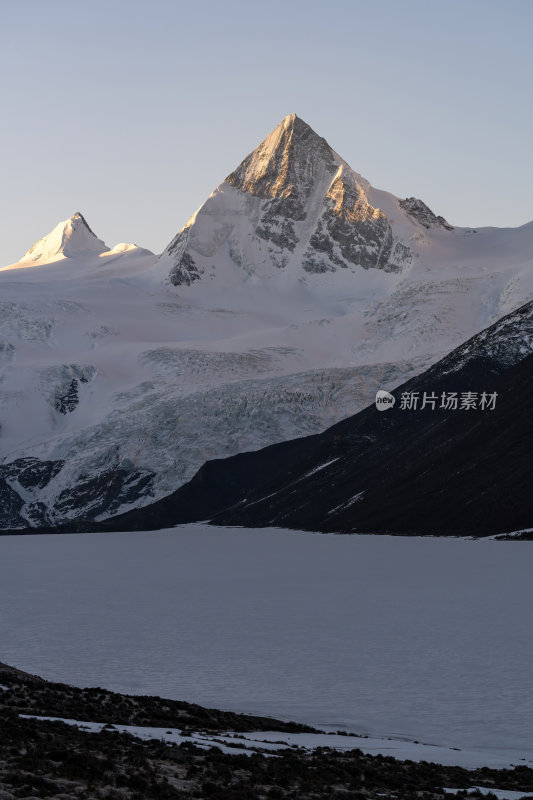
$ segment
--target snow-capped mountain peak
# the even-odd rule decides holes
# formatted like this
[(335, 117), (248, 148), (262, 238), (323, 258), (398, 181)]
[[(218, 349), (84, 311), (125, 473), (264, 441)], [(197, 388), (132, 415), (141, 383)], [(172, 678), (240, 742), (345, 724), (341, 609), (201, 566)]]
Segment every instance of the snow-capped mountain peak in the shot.
[(226, 178), (226, 182), (232, 186), (256, 196), (266, 198), (293, 198), (293, 203), (299, 207), (293, 210), (301, 214), (305, 212), (304, 204), (312, 190), (314, 183), (325, 169), (331, 176), (336, 172), (339, 161), (325, 139), (317, 135), (310, 126), (293, 113), (285, 117), (281, 122), (251, 154)]
[(46, 236), (39, 240), (26, 252), (21, 261), (29, 261), (43, 263), (63, 257), (67, 258), (83, 253), (90, 253), (97, 254), (109, 251), (104, 242), (97, 238), (80, 212), (77, 212), (67, 220), (61, 222)]
[[(533, 223), (514, 229), (452, 227), (409, 193), (407, 201), (373, 187), (296, 115), (289, 115), (224, 181), (189, 220), (160, 257), (124, 242), (110, 249), (95, 237), (80, 213), (60, 224), (19, 262), (0, 269), (0, 526), (61, 522), (79, 515), (96, 518), (163, 496), (188, 480), (207, 459), (214, 459), (320, 431), (369, 404), (378, 389), (390, 390), (533, 297)], [(513, 349), (531, 348), (518, 329), (513, 334)]]
[(284, 276), (295, 283), (322, 284), (326, 273), (339, 273), (331, 283), (346, 282), (346, 276), (360, 270), (378, 269), (384, 272), (400, 272), (411, 263), (414, 255), (411, 239), (427, 226), (427, 219), (442, 227), (439, 219), (423, 204), (424, 220), (418, 207), (403, 208), (398, 199), (388, 193), (374, 191), (368, 181), (356, 172), (305, 122), (295, 114), (290, 114), (254, 149), (214, 192), (171, 242), (160, 258), (157, 270), (159, 277), (177, 286), (189, 286), (197, 281), (214, 280), (226, 286), (252, 277), (275, 281)]

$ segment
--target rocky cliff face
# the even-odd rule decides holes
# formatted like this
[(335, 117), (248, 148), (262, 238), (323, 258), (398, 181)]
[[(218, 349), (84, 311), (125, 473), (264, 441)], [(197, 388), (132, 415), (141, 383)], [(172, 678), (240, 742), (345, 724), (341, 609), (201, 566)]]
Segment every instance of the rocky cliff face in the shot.
[(447, 230), (451, 231), (455, 229), (441, 216), (436, 216), (426, 204), (422, 200), (412, 197), (399, 201), (400, 207), (405, 210), (408, 214), (419, 222), (428, 230), (433, 226), (440, 226)]

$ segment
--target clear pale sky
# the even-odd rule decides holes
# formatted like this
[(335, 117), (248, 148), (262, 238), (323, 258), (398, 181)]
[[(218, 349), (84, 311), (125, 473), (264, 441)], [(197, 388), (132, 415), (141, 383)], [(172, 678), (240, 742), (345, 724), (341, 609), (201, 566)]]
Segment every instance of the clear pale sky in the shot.
[(19, 259), (32, 243), (74, 212), (81, 211), (97, 235), (109, 245), (129, 240), (159, 252), (223, 179), (287, 113), (296, 112), (356, 169), (375, 185), (401, 196), (417, 196), (454, 224), (516, 226), (532, 220), (533, 64), (533, 0), (304, 0), (173, 2), (169, 0), (93, 0), (81, 3), (58, 0), (19, 0), (3, 5), (0, 32), (1, 102), (1, 265)]

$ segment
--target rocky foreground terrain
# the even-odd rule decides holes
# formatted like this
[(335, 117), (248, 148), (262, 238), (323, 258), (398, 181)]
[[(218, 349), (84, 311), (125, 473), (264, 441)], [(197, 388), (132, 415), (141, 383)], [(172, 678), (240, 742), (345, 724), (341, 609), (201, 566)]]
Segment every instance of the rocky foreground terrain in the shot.
[[(0, 663), (0, 800), (51, 798), (58, 800), (89, 798), (132, 800), (186, 798), (249, 799), (290, 798), (296, 800), (389, 798), (408, 799), (444, 798), (444, 787), (461, 787), (458, 797), (465, 797), (466, 787), (506, 788), (526, 794), (533, 792), (533, 770), (525, 766), (499, 770), (485, 768), (470, 770), (424, 762), (400, 761), (390, 757), (366, 755), (356, 748), (340, 752), (323, 746), (311, 752), (296, 748), (281, 749), (274, 754), (262, 752), (260, 746), (248, 754), (223, 752), (215, 746), (206, 749), (189, 742), (171, 744), (155, 739), (146, 741), (115, 729), (114, 724), (179, 727), (182, 733), (263, 730), (302, 732), (313, 729), (292, 723), (201, 708), (196, 705), (153, 697), (125, 696), (97, 688), (84, 689), (48, 682)], [(60, 722), (25, 717), (31, 714), (109, 723), (98, 733)]]

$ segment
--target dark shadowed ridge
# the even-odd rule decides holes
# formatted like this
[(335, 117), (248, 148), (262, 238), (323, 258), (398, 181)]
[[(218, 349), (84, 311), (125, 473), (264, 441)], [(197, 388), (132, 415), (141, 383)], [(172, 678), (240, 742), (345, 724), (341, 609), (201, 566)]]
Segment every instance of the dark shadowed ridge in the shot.
[[(533, 481), (530, 468), (533, 439), (533, 302), (528, 303), (469, 340), (425, 372), (394, 390), (395, 407), (379, 413), (373, 405), (319, 434), (277, 444), (256, 451), (207, 462), (186, 485), (157, 502), (98, 523), (78, 521), (56, 528), (54, 532), (154, 530), (197, 521), (209, 521), (215, 525), (272, 526), (323, 532), (487, 536), (533, 527)], [(435, 393), (464, 392), (498, 392), (495, 410), (401, 410), (400, 398), (403, 392)], [(27, 529), (25, 533), (49, 532), (53, 529)]]
[[(289, 441), (249, 453), (207, 462), (190, 482), (159, 502), (100, 523), (99, 530), (152, 530), (205, 519), (217, 525), (274, 526), (314, 531), (441, 535), (492, 535), (533, 526), (533, 482), (530, 469), (530, 454), (533, 441), (533, 358), (532, 353), (533, 303), (527, 304), (468, 341), (421, 375), (395, 389), (396, 407), (379, 413), (373, 405), (320, 434)], [(498, 392), (495, 410), (402, 410), (399, 405), (402, 392), (419, 392)]]

